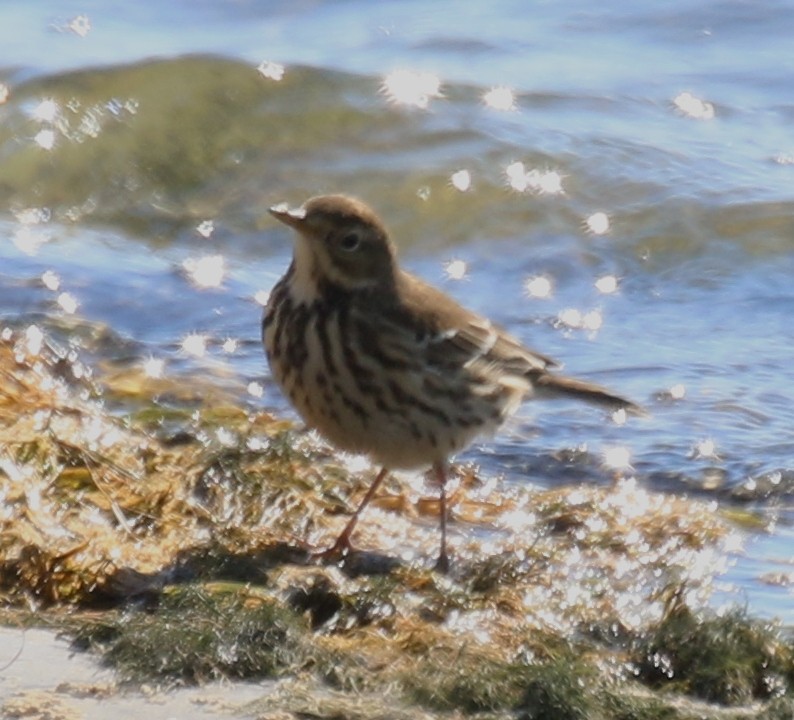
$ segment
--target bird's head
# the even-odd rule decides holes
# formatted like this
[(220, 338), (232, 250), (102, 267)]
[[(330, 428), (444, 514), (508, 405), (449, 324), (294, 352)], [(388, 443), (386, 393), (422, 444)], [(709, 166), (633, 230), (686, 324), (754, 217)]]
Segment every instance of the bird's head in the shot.
[(297, 276), (315, 281), (324, 280), (347, 289), (361, 289), (393, 282), (396, 269), (395, 250), (382, 223), (374, 211), (361, 201), (344, 195), (324, 195), (311, 198), (298, 208), (291, 209), (285, 204), (274, 205), (269, 212), (277, 219), (297, 231), (294, 255)]

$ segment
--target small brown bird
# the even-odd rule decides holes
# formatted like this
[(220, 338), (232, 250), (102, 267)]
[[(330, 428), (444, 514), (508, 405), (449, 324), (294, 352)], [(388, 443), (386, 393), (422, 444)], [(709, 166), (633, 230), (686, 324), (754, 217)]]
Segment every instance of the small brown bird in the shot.
[(382, 222), (370, 207), (358, 200), (341, 194), (314, 197), (295, 210), (283, 204), (269, 209), (273, 216), (296, 231), (293, 261), (272, 292), (264, 314), (261, 334), (273, 376), (306, 423), (343, 451), (367, 455), (382, 468), (341, 534), (325, 555), (343, 554), (351, 548), (350, 539), (359, 517), (390, 469), (432, 467), (440, 485), (441, 547), (436, 569), (447, 571), (445, 482), (448, 458), (468, 445), (478, 434), (492, 432), (528, 397), (573, 397), (615, 409), (639, 410), (634, 404), (592, 383), (553, 374), (555, 361), (528, 348), (483, 317), (463, 308), (452, 298), (398, 267), (395, 249)]

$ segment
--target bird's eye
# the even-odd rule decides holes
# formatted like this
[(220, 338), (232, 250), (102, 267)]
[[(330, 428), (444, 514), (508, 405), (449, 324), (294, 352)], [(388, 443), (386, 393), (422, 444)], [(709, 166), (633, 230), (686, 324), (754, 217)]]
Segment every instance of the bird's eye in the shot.
[(354, 232), (351, 232), (344, 235), (341, 239), (339, 245), (344, 250), (350, 252), (355, 250), (360, 246), (361, 239), (358, 233)]

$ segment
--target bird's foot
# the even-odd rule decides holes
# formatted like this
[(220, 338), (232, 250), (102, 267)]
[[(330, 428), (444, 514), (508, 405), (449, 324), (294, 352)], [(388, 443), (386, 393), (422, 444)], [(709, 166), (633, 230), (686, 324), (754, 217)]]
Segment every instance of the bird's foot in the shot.
[(320, 563), (327, 562), (336, 562), (342, 560), (349, 554), (356, 551), (347, 534), (343, 532), (336, 540), (333, 545), (326, 549), (314, 551), (310, 553), (310, 558)]
[(449, 558), (446, 552), (444, 550), (439, 556), (434, 566), (434, 570), (442, 574), (448, 574), (450, 569), (450, 563)]

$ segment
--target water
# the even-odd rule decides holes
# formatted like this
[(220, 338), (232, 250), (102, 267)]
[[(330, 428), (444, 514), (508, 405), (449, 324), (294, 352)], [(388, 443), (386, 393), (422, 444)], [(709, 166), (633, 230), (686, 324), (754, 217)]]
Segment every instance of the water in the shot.
[[(362, 195), (385, 216), (408, 267), (504, 325), (534, 348), (563, 360), (568, 371), (597, 380), (649, 406), (651, 418), (621, 427), (605, 422), (597, 411), (573, 405), (525, 406), (508, 431), (471, 449), (464, 457), (511, 482), (608, 482), (612, 472), (601, 461), (610, 446), (626, 447), (639, 480), (654, 489), (716, 500), (723, 509), (748, 508), (769, 522), (765, 531), (747, 532), (745, 549), (724, 579), (725, 596), (748, 601), (753, 612), (794, 622), (790, 587), (794, 436), (794, 288), (794, 148), (792, 95), (794, 6), (775, 2), (586, 3), (582, 2), (310, 2), (30, 3), (19, 0), (0, 7), (0, 81), (9, 91), (0, 108), (0, 324), (22, 329), (32, 323), (107, 363), (162, 358), (169, 372), (205, 372), (208, 367), (265, 385), (265, 398), (245, 401), (289, 412), (267, 377), (258, 341), (259, 292), (267, 292), (289, 261), (288, 237), (264, 212), (281, 199), (296, 203), (317, 192), (341, 191)], [(190, 261), (222, 256), (224, 274), (219, 286), (202, 287)], [(198, 359), (183, 350), (183, 339), (193, 333), (209, 338), (207, 354)], [(547, 278), (548, 297), (531, 296), (526, 281)], [(584, 447), (581, 462), (560, 460), (561, 450)], [(394, 82), (400, 69), (422, 74), (405, 87)], [(266, 77), (256, 70), (264, 60), (283, 65), (283, 77), (271, 66)], [(48, 270), (58, 277), (58, 287), (41, 279)]]

